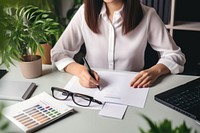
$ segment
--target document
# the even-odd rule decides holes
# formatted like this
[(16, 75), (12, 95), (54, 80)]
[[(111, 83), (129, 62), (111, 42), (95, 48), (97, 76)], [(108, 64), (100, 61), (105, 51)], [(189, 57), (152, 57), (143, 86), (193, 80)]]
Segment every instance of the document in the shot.
[(101, 79), (100, 84), (102, 91), (96, 91), (93, 97), (101, 101), (108, 102), (123, 104), (127, 105), (132, 106), (143, 108), (145, 104), (146, 99), (149, 89), (150, 88), (134, 88), (130, 87), (130, 83), (134, 77), (138, 73), (130, 72), (125, 72), (107, 71), (98, 71), (98, 75), (99, 74)]
[(130, 87), (130, 83), (131, 81), (137, 73), (131, 72), (111, 71), (103, 70), (101, 71), (97, 71), (101, 79), (100, 82), (101, 91), (98, 90), (98, 88), (85, 88), (80, 85), (79, 80), (77, 77), (73, 76), (71, 80), (68, 82), (64, 88), (67, 90), (74, 92), (80, 93), (92, 96), (96, 99), (101, 101), (104, 102), (116, 103), (126, 105), (138, 107), (143, 108), (145, 104), (146, 99), (148, 94), (149, 88), (134, 88)]
[(74, 110), (72, 107), (66, 106), (68, 105), (62, 103), (61, 101), (57, 100), (50, 95), (45, 92), (43, 92), (35, 96), (21, 102), (19, 102), (13, 105), (11, 105), (3, 109), (3, 114), (11, 121), (26, 133), (34, 132), (45, 126), (46, 126), (51, 123), (54, 122), (70, 113), (74, 112)]

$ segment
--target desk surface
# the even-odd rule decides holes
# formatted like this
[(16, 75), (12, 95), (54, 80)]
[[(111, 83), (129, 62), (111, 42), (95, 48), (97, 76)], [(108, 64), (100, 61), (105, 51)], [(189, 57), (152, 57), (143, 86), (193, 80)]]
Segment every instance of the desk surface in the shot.
[[(98, 114), (99, 110), (92, 110), (75, 107), (76, 113), (75, 113), (56, 122), (36, 132), (39, 133), (54, 133), (57, 131), (62, 132), (66, 131), (70, 133), (103, 133), (139, 133), (139, 127), (140, 127), (146, 130), (150, 128), (149, 127), (144, 119), (139, 114), (143, 114), (147, 116), (154, 121), (159, 122), (166, 118), (172, 121), (173, 126), (179, 125), (184, 121), (186, 122), (187, 126), (197, 130), (200, 133), (200, 127), (195, 121), (190, 118), (167, 107), (159, 103), (154, 100), (154, 95), (171, 88), (189, 81), (196, 78), (196, 76), (178, 75), (169, 75), (162, 78), (161, 79), (158, 84), (153, 87), (151, 87), (148, 95), (146, 103), (144, 108), (138, 108), (129, 106), (123, 119), (124, 120), (120, 120), (111, 118), (103, 117)], [(33, 96), (38, 94), (44, 91), (51, 94), (50, 88), (53, 86), (64, 87), (68, 81), (72, 76), (72, 75), (65, 73), (60, 72), (56, 70), (53, 66), (49, 65), (43, 65), (43, 74), (41, 77), (33, 79), (26, 79), (23, 77), (19, 67), (17, 65), (16, 67), (12, 66), (10, 70), (1, 80), (9, 80), (26, 81), (30, 81), (35, 82), (38, 86), (33, 95)], [(13, 124), (10, 124), (10, 131), (23, 132)], [(6, 105), (10, 105), (16, 103), (15, 101), (3, 101)]]

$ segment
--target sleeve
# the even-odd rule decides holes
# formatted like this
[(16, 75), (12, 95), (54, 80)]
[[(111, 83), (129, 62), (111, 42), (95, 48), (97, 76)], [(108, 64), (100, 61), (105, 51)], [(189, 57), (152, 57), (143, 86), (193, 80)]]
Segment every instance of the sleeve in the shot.
[(51, 57), (52, 63), (59, 69), (57, 70), (63, 71), (64, 68), (69, 64), (73, 62), (75, 62), (73, 58), (76, 53), (78, 53), (79, 50), (84, 41), (83, 40), (81, 25), (83, 20), (84, 12), (83, 4), (78, 10), (64, 31), (51, 51)]
[(160, 57), (157, 63), (160, 63), (165, 65), (170, 70), (172, 74), (175, 74), (183, 72), (184, 68), (184, 65), (186, 61), (185, 56), (182, 52), (180, 47), (176, 45), (176, 44), (171, 36), (167, 30), (164, 24), (154, 9), (150, 9), (149, 13), (148, 32), (148, 41), (153, 49), (158, 52), (159, 57)]

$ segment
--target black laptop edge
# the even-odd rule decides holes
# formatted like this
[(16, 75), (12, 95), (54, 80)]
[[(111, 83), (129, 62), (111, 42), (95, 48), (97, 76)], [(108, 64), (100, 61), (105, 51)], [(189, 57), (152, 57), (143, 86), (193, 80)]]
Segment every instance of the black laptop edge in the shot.
[(181, 91), (182, 87), (185, 87), (191, 84), (197, 80), (200, 80), (200, 77), (199, 77), (195, 79), (180, 85), (165, 91), (155, 95), (154, 98), (155, 100), (163, 104), (164, 105), (168, 106), (166, 107), (170, 107), (170, 108), (175, 110), (195, 120), (199, 123), (200, 123), (200, 118), (196, 118), (199, 116), (196, 116), (188, 112), (187, 112), (184, 110), (169, 103), (161, 99), (161, 97), (166, 97), (167, 94), (167, 96), (175, 92), (180, 91)]
[(162, 100), (156, 97), (159, 95), (160, 94), (156, 95), (155, 96), (155, 97), (154, 97), (156, 101), (157, 101), (163, 104), (163, 105), (167, 105), (166, 106), (171, 108), (172, 109), (177, 111), (193, 119), (198, 121), (196, 116), (185, 111), (180, 108), (177, 107)]

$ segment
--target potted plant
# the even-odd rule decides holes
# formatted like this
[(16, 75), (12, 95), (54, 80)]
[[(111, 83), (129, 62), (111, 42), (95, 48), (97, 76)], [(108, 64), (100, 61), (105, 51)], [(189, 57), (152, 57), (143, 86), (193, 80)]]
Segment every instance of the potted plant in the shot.
[[(54, 19), (53, 20), (52, 14), (51, 12), (43, 9), (43, 10), (36, 6), (31, 5), (20, 7), (13, 7), (5, 8), (4, 10), (5, 12), (3, 24), (5, 28), (5, 33), (7, 37), (7, 41), (1, 50), (2, 52), (2, 57), (1, 62), (5, 64), (8, 68), (12, 62), (13, 59), (21, 62), (20, 63), (20, 64), (22, 72), (25, 78), (34, 78), (39, 76), (42, 74), (42, 70), (41, 57), (45, 59), (44, 52), (41, 43), (46, 43), (51, 44), (57, 40), (62, 31), (61, 32), (61, 27), (58, 22)], [(32, 68), (29, 70), (25, 67), (22, 65), (25, 64)], [(30, 64), (31, 63), (35, 63), (39, 65), (38, 67), (34, 65)], [(38, 50), (40, 54), (40, 56), (36, 54), (37, 52)], [(33, 75), (28, 74), (28, 72), (32, 72)], [(33, 71), (35, 68), (39, 70), (37, 71)], [(26, 70), (25, 72), (23, 71)]]
[(150, 128), (149, 130), (145, 131), (141, 128), (138, 129), (140, 129), (140, 133), (197, 133), (197, 131), (196, 130), (192, 130), (192, 128), (189, 128), (186, 124), (185, 122), (184, 122), (178, 126), (177, 126), (174, 128), (173, 129), (172, 122), (170, 120), (166, 119), (165, 119), (162, 121), (158, 123), (154, 122), (149, 118), (146, 116), (141, 114), (141, 115), (147, 122)]

